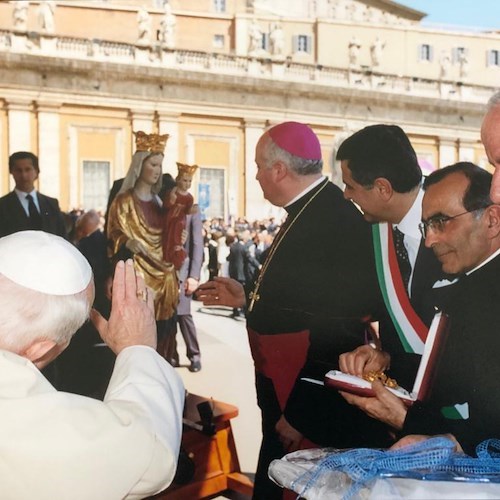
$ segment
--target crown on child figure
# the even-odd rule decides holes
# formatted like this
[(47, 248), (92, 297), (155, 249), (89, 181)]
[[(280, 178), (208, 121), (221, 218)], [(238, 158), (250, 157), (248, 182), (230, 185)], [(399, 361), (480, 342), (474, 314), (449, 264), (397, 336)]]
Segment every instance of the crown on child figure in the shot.
[(169, 137), (169, 134), (148, 134), (142, 131), (132, 132), (135, 136), (136, 144), (136, 151), (156, 153), (163, 153), (166, 146), (167, 141)]
[(179, 162), (175, 162), (177, 163), (178, 171), (178, 175), (186, 174), (191, 177), (192, 177), (198, 168), (199, 168), (198, 165), (192, 165), (184, 164)]

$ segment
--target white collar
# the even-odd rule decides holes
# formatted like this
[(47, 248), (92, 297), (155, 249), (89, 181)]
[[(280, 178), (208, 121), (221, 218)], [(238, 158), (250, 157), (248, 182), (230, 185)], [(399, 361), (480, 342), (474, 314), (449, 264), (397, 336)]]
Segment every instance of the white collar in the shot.
[(394, 225), (394, 227), (398, 228), (403, 234), (419, 240), (420, 240), (421, 236), (419, 229), (419, 223), (421, 222), (422, 208), (422, 203), (424, 192), (421, 186), (417, 195), (412, 205), (401, 221), (397, 224)]
[(16, 188), (14, 188), (14, 190), (16, 193), (18, 197), (23, 198), (27, 198), (25, 197), (29, 194), (32, 195), (33, 198), (35, 198), (37, 193), (36, 189), (34, 189), (30, 192), (25, 192), (20, 190)]
[(500, 255), (500, 248), (488, 257), (481, 263), (477, 266), (464, 274), (469, 275), (472, 273), (476, 271), (485, 265), (499, 255)]
[(291, 205), (304, 196), (313, 189), (321, 183), (326, 178), (325, 176), (321, 176), (321, 177), (312, 183), (305, 189), (289, 202), (285, 205), (283, 207), (287, 207)]

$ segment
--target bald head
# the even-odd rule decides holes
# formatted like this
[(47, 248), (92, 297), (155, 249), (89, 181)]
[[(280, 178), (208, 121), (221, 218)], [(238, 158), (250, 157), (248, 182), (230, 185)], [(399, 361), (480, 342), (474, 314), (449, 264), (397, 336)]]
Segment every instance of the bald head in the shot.
[(99, 228), (100, 222), (100, 217), (96, 210), (91, 209), (83, 214), (75, 223), (75, 238), (77, 242), (83, 238), (88, 236), (94, 232)]
[(488, 110), (483, 120), (481, 131), (481, 139), (485, 149), (489, 162), (495, 169), (491, 190), (491, 198), (494, 203), (500, 203), (500, 91), (493, 95), (488, 104)]

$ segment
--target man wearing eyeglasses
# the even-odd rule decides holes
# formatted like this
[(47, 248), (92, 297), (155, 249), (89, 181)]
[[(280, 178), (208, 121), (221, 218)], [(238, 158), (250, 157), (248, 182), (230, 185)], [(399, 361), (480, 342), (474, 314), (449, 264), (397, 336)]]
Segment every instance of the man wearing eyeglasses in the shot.
[(492, 175), (472, 163), (461, 162), (432, 173), (425, 181), (421, 228), (424, 235), (426, 246), (432, 249), (446, 272), (462, 275), (444, 312), (448, 315), (449, 332), (445, 341), (441, 344), (429, 397), (424, 401), (416, 401), (409, 409), (379, 383), (373, 383), (376, 398), (363, 398), (343, 393), (347, 401), (361, 408), (368, 414), (388, 424), (405, 435), (412, 434), (426, 435), (450, 433), (454, 435), (466, 453), (473, 454), (477, 444), (487, 438), (500, 437), (500, 399), (498, 395), (498, 381), (500, 377), (500, 332), (498, 307), (500, 298), (500, 206), (492, 204), (490, 197)]
[[(337, 152), (337, 159), (341, 160), (343, 179), (345, 185), (344, 196), (359, 206), (366, 220), (373, 223), (373, 234), (374, 248), (378, 259), (377, 272), (384, 301), (390, 317), (381, 321), (381, 336), (383, 349), (390, 354), (391, 375), (403, 386), (412, 386), (418, 366), (428, 328), (435, 312), (434, 306), (442, 300), (441, 296), (446, 294), (447, 285), (435, 289), (435, 283), (450, 284), (444, 278), (440, 264), (431, 250), (424, 245), (418, 227), (421, 218), (422, 190), (422, 174), (415, 151), (403, 130), (395, 125), (377, 124), (360, 130), (344, 141)], [(341, 356), (340, 366), (343, 371), (360, 375), (365, 371), (384, 369), (390, 364), (375, 365), (378, 354), (368, 346), (362, 346), (354, 351)]]

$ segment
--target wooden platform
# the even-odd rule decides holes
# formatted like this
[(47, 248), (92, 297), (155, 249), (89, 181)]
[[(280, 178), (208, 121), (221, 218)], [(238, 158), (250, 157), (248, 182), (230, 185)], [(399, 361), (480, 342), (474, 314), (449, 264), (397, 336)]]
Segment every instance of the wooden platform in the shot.
[(192, 394), (187, 394), (184, 418), (196, 424), (202, 425), (197, 405), (204, 402), (209, 402), (213, 412), (214, 435), (208, 435), (201, 431), (184, 426), (182, 441), (182, 447), (188, 454), (195, 466), (194, 478), (187, 484), (181, 485), (173, 484), (166, 490), (152, 498), (159, 500), (192, 500), (208, 498), (228, 490), (251, 496), (253, 489), (253, 483), (248, 477), (241, 473), (230, 420), (238, 415), (238, 407)]

